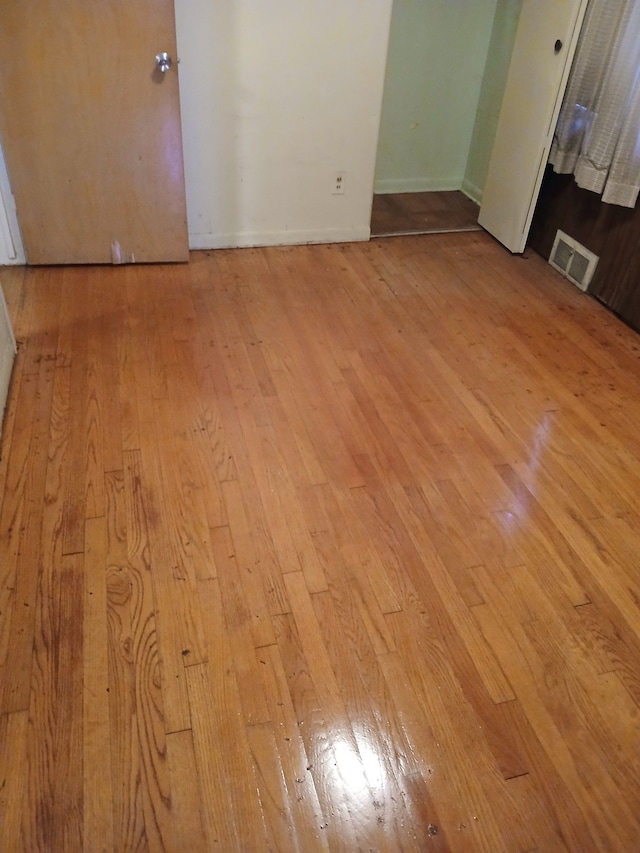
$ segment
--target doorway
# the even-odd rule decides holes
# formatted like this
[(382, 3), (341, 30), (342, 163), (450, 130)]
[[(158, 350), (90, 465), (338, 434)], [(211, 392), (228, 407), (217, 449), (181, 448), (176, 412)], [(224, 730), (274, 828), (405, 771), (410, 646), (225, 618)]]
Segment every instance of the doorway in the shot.
[(488, 167), (520, 11), (521, 0), (462, 0), (454, 5), (430, 0), (417, 4), (408, 0), (394, 0), (380, 129), (371, 224), (371, 237), (395, 234), (432, 233), (479, 229), (477, 218)]

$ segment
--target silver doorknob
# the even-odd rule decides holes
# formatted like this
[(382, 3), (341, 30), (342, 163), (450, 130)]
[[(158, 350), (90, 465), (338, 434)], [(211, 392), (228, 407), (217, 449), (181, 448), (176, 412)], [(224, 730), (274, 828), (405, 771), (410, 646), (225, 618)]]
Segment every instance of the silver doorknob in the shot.
[(155, 59), (157, 67), (162, 73), (166, 73), (171, 67), (172, 62), (171, 58), (168, 53), (162, 52), (156, 55)]

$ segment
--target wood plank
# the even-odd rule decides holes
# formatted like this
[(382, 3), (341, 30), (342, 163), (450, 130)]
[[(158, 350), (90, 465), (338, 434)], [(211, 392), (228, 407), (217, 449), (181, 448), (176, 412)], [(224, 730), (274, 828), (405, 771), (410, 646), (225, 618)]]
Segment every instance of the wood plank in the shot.
[[(496, 820), (495, 806), (487, 810), (487, 793), (497, 782), (490, 754), (478, 736), (473, 743), (456, 743), (458, 728), (454, 721), (457, 714), (463, 715), (469, 712), (468, 706), (458, 698), (455, 709), (451, 707), (442, 715), (430, 709), (434, 703), (447, 702), (452, 692), (437, 687), (438, 679), (430, 675), (431, 687), (419, 681), (418, 669), (401, 663), (400, 668), (387, 666), (387, 673), (395, 672), (395, 676), (389, 683), (390, 689), (401, 690), (395, 679), (400, 677), (404, 683), (402, 704), (405, 709), (416, 703), (410, 713), (414, 724), (406, 730), (412, 746), (420, 755), (432, 755), (434, 764), (423, 771), (434, 805), (434, 818), (430, 820), (449, 841), (463, 823), (466, 829), (462, 840), (469, 851), (486, 849), (486, 839), (490, 837), (492, 850), (507, 850), (499, 829), (499, 825), (505, 825), (504, 816), (492, 825), (480, 819), (484, 810), (491, 820)], [(401, 631), (396, 631), (396, 642), (400, 651), (389, 656), (397, 665), (400, 655), (408, 661), (407, 649), (409, 644), (414, 658), (418, 659), (429, 654), (421, 638), (416, 644)], [(462, 792), (465, 785), (477, 785), (477, 775), (468, 773), (449, 775), (446, 768), (464, 761), (472, 761), (475, 767), (483, 767), (483, 791), (475, 790), (471, 798)], [(463, 803), (474, 802), (474, 812), (465, 811)], [(388, 618), (398, 625), (395, 614)], [(411, 700), (406, 697), (407, 691), (414, 695)], [(430, 666), (434, 669), (434, 662), (430, 660)], [(439, 773), (435, 770), (436, 765), (440, 767)], [(431, 720), (439, 722), (435, 727)]]
[[(329, 850), (358, 849), (360, 811), (357, 807), (358, 797), (366, 788), (362, 766), (355, 749), (352, 730), (343, 713), (328, 714), (325, 700), (318, 695), (316, 683), (320, 681), (319, 673), (312, 680), (309, 663), (302, 647), (302, 642), (292, 613), (274, 617), (277, 637), (278, 652), (286, 679), (288, 698), (294, 711), (298, 733), (304, 745), (307, 761), (304, 772), (295, 777), (296, 784), (303, 786), (312, 785), (316, 793), (322, 820), (320, 829)], [(345, 780), (341, 775), (342, 768), (335, 753), (336, 745), (348, 758), (353, 757), (353, 789), (349, 790), (348, 769)], [(331, 682), (332, 675), (326, 658), (317, 663)], [(291, 574), (289, 583), (297, 581)], [(306, 602), (307, 609), (312, 607), (311, 602)], [(364, 814), (364, 818), (367, 822), (370, 815)]]
[(197, 772), (197, 762), (193, 734), (191, 729), (167, 734), (167, 754), (171, 777), (171, 808), (176, 824), (176, 842), (178, 850), (206, 850), (206, 839), (204, 825), (207, 808), (204, 801)]
[[(238, 681), (226, 628), (219, 579), (199, 582), (203, 610), (206, 614), (207, 639), (214, 654), (209, 655), (209, 662), (187, 667), (186, 671), (192, 710), (193, 733), (200, 789), (206, 806), (204, 826), (208, 844), (213, 850), (218, 843), (222, 849), (261, 849), (264, 845), (266, 829), (260, 800), (251, 793), (256, 791), (256, 780), (248, 743)], [(258, 671), (258, 681), (245, 685), (245, 689), (253, 689), (264, 704), (261, 676)]]
[[(190, 727), (190, 712), (184, 668), (185, 657), (189, 657), (192, 663), (206, 660), (206, 649), (201, 617), (195, 573), (184, 556), (180, 542), (182, 531), (175, 519), (181, 510), (169, 501), (158, 500), (165, 487), (168, 494), (174, 494), (169, 485), (165, 484), (153, 450), (153, 442), (145, 439), (142, 451), (128, 451), (123, 454), (127, 479), (126, 495), (128, 518), (128, 559), (149, 585), (157, 630), (158, 651), (163, 675), (163, 722), (166, 732), (179, 731)], [(182, 604), (174, 608), (173, 603), (179, 600)]]
[[(270, 639), (275, 640), (272, 626), (267, 614), (264, 599), (258, 603), (260, 608), (256, 613), (244, 591), (246, 582), (242, 582), (238, 568), (227, 528), (217, 528), (214, 532), (213, 542), (218, 570), (218, 584), (225, 614), (225, 627), (246, 723), (253, 724), (270, 721), (264, 694), (260, 689), (260, 674), (254, 651), (256, 646), (254, 637), (269, 644)], [(209, 657), (217, 655), (216, 645), (208, 635)], [(206, 614), (207, 621), (213, 617), (207, 609)], [(215, 588), (207, 584), (200, 589)]]
[(166, 751), (165, 719), (152, 578), (150, 569), (146, 510), (142, 502), (140, 453), (126, 452), (125, 467), (113, 492), (112, 515), (109, 524), (107, 586), (107, 611), (109, 638), (109, 695), (111, 738), (111, 763), (114, 782), (112, 791), (115, 846), (134, 847), (146, 838), (149, 845), (170, 846), (175, 843), (175, 828), (170, 806), (170, 785)]
[(69, 431), (77, 439), (67, 468), (68, 474), (65, 480), (65, 492), (63, 550), (65, 554), (81, 553), (84, 546), (84, 521), (87, 516), (87, 493), (91, 494), (93, 481), (97, 474), (89, 455), (94, 436), (85, 432), (89, 424), (88, 372), (89, 368), (87, 357), (89, 340), (83, 327), (83, 321), (88, 319), (87, 310), (88, 293), (77, 286), (79, 281), (79, 270), (66, 270), (65, 298), (69, 302), (65, 305), (69, 322), (68, 339), (63, 338), (63, 342), (69, 346), (66, 351), (58, 349), (58, 358), (70, 368), (70, 392), (77, 404), (70, 411)]
[[(114, 844), (113, 811), (104, 805), (111, 800), (113, 782), (110, 745), (111, 735), (109, 708), (109, 635), (107, 615), (107, 528), (104, 517), (88, 520), (85, 529), (85, 575), (83, 613), (83, 717), (82, 724), (84, 769), (82, 814), (84, 839), (100, 839), (105, 849), (112, 849)], [(95, 772), (98, 766), (102, 772)]]
[[(414, 769), (407, 759), (409, 749), (404, 737), (404, 731), (394, 712), (391, 692), (383, 676), (356, 607), (344, 590), (332, 585), (331, 592), (314, 594), (313, 605), (353, 732), (366, 779), (373, 796), (380, 832), (381, 842), (391, 849), (412, 849), (414, 842), (412, 835), (412, 815), (407, 810), (402, 782), (405, 776)], [(356, 669), (347, 662), (353, 657), (359, 658), (360, 666)], [(385, 722), (380, 726), (381, 716)]]
[[(31, 820), (22, 824), (28, 848), (36, 850), (83, 847), (83, 675), (82, 656), (77, 653), (83, 646), (83, 619), (84, 564), (82, 555), (63, 556), (58, 546), (49, 556), (40, 578), (36, 611), (31, 689), (29, 708), (29, 737), (27, 743), (29, 815)], [(51, 738), (49, 731), (55, 731), (55, 737)]]
[(0, 715), (0, 773), (2, 781), (0, 788), (0, 813), (2, 817), (0, 824), (0, 845), (2, 849), (17, 851), (24, 847), (23, 843), (22, 826), (23, 822), (29, 823), (29, 803), (27, 795), (29, 768), (27, 753), (27, 745), (29, 728), (28, 711), (24, 710)]
[(2, 513), (5, 581), (2, 585), (2, 612), (8, 614), (2, 621), (0, 639), (1, 662), (4, 666), (2, 681), (2, 712), (9, 712), (28, 708), (39, 579), (43, 554), (59, 539), (55, 509), (48, 514), (48, 524), (44, 523), (48, 436), (55, 372), (48, 368), (28, 377), (20, 413), (17, 453), (8, 460), (10, 471), (5, 489)]
[(17, 313), (21, 350), (0, 467), (0, 802), (7, 812), (0, 833), (2, 849), (165, 849), (284, 850), (603, 851), (633, 849), (640, 832), (636, 739), (640, 689), (640, 592), (637, 587), (640, 505), (638, 346), (626, 328), (562, 284), (535, 255), (512, 259), (482, 233), (345, 245), (197, 253), (185, 269), (29, 270), (20, 286)]
[(257, 786), (262, 805), (266, 831), (266, 842), (269, 848), (279, 850), (304, 851), (307, 838), (298, 840), (296, 828), (293, 823), (291, 804), (295, 797), (287, 786), (277, 748), (275, 733), (272, 724), (268, 722), (248, 726), (246, 730), (249, 747), (255, 770)]
[(329, 850), (326, 831), (327, 827), (312, 775), (309, 770), (310, 762), (305, 746), (296, 708), (293, 703), (288, 678), (278, 645), (258, 649), (256, 654), (261, 666), (265, 695), (275, 733), (277, 753), (281, 764), (284, 781), (289, 793), (289, 806), (291, 822), (303, 850)]

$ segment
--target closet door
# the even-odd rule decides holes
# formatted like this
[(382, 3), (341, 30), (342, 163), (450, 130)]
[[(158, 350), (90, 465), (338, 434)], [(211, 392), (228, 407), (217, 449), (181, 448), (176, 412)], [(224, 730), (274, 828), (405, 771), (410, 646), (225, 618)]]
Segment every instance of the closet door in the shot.
[(478, 222), (511, 251), (518, 254), (524, 250), (540, 186), (548, 158), (555, 126), (588, 0), (523, 0), (509, 72)]

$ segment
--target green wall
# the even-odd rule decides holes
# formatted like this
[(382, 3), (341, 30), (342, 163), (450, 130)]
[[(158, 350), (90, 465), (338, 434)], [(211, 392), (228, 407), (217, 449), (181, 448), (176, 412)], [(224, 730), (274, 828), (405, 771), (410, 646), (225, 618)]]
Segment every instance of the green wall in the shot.
[(376, 169), (375, 192), (405, 192), (435, 190), (463, 189), (477, 199), (485, 180), (521, 0), (394, 0)]
[(522, 0), (498, 0), (494, 22), (482, 84), (464, 180), (462, 186), (465, 193), (476, 201), (480, 202), (489, 167), (489, 163), (501, 106)]

